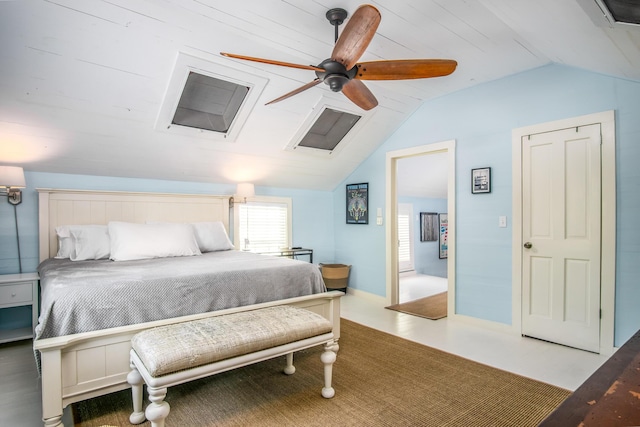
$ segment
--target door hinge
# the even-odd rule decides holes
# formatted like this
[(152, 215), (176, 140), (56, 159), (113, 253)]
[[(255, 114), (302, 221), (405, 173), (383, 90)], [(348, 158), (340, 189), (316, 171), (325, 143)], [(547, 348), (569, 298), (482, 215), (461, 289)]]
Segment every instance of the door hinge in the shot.
[(602, 319), (602, 309), (599, 309), (599, 318)]

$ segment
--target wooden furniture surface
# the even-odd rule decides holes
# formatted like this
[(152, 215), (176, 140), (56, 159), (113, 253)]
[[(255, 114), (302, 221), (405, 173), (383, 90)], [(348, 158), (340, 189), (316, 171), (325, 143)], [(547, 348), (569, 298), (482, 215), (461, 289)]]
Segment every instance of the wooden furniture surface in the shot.
[(0, 343), (2, 343), (33, 338), (35, 328), (38, 318), (38, 273), (25, 273), (23, 274), (14, 274), (0, 275), (0, 309), (5, 309), (13, 307), (29, 306), (31, 311), (31, 326), (22, 328), (10, 329), (12, 328), (4, 328), (0, 324)]
[(541, 423), (539, 427), (603, 427), (640, 426), (640, 331), (638, 331), (593, 374)]
[[(63, 408), (72, 403), (124, 389), (129, 387), (126, 378), (130, 370), (129, 359), (131, 337), (140, 331), (153, 327), (197, 318), (250, 310), (271, 305), (292, 305), (305, 308), (322, 315), (333, 323), (333, 332), (336, 342), (340, 336), (340, 304), (334, 293), (323, 293), (201, 314), (58, 337), (36, 340), (33, 346), (40, 352), (41, 362), (43, 417), (46, 426), (61, 426)], [(104, 191), (37, 189), (39, 196), (39, 232), (41, 261), (57, 255), (57, 237), (54, 228), (61, 225), (106, 224), (111, 221), (143, 222), (147, 221), (176, 222), (222, 221), (228, 231), (229, 221), (229, 195), (195, 195)]]

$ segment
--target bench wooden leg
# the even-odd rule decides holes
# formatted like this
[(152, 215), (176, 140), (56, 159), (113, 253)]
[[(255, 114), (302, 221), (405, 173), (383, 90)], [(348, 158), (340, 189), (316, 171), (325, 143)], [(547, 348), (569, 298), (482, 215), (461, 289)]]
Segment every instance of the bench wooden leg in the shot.
[(324, 365), (324, 380), (325, 384), (322, 390), (322, 396), (326, 398), (330, 398), (334, 397), (335, 393), (335, 389), (331, 386), (332, 380), (332, 370), (333, 364), (336, 359), (336, 354), (338, 350), (338, 345), (333, 341), (324, 344), (324, 351), (321, 355), (321, 360)]
[(52, 417), (45, 419), (43, 419), (44, 425), (46, 427), (51, 427), (49, 426), (58, 427), (64, 427), (64, 426), (62, 422), (62, 415), (58, 416)]
[(133, 411), (130, 416), (130, 424), (140, 424), (146, 420), (145, 414), (142, 407), (143, 386), (144, 382), (143, 379), (134, 363), (129, 364), (132, 369), (127, 376), (127, 381), (131, 386), (132, 393)]
[(151, 423), (151, 427), (164, 427), (165, 423), (164, 422), (170, 411), (170, 407), (168, 403), (164, 401), (167, 392), (167, 388), (161, 388), (147, 387), (151, 404), (147, 406), (145, 413), (146, 417)]
[(294, 352), (286, 354), (286, 366), (284, 369), (284, 373), (288, 375), (291, 375), (295, 373), (296, 369), (294, 365), (293, 364), (293, 358)]

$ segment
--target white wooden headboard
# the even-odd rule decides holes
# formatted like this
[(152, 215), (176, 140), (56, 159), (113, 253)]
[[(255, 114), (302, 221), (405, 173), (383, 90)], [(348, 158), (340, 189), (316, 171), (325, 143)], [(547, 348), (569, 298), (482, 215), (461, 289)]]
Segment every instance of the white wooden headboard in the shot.
[(61, 225), (73, 225), (106, 224), (110, 221), (121, 221), (141, 223), (148, 221), (184, 222), (221, 221), (229, 232), (229, 195), (205, 195), (104, 191), (47, 189), (37, 189), (39, 196), (39, 257), (41, 262), (56, 255), (58, 249), (55, 228)]

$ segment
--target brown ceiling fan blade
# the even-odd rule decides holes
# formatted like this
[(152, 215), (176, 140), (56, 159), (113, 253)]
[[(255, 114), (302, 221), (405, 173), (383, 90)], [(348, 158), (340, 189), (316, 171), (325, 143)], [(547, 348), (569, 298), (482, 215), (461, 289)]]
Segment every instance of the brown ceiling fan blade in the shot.
[(400, 60), (376, 61), (357, 63), (358, 70), (355, 78), (362, 80), (392, 80), (417, 79), (444, 76), (451, 74), (457, 68), (457, 62), (453, 60), (435, 59), (412, 59), (408, 60)]
[(380, 11), (371, 5), (362, 5), (355, 12), (346, 24), (342, 33), (335, 44), (331, 57), (332, 59), (341, 63), (349, 70), (355, 65), (366, 49), (373, 37), (377, 29), (381, 19)]
[(370, 110), (378, 105), (378, 101), (370, 90), (366, 87), (364, 83), (358, 80), (352, 80), (342, 87), (342, 91), (345, 96), (361, 108), (365, 110)]
[(323, 72), (326, 71), (322, 68), (310, 65), (304, 65), (266, 59), (234, 54), (229, 53), (221, 52), (221, 55), (228, 57), (262, 63), (268, 64), (308, 70)]
[(264, 105), (269, 105), (283, 100), (293, 96), (319, 84), (322, 80), (318, 79), (316, 79), (286, 94), (267, 103)]

